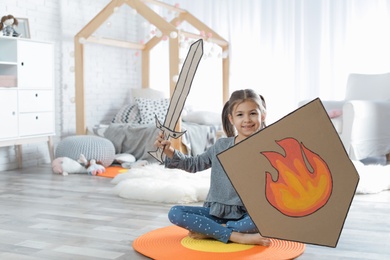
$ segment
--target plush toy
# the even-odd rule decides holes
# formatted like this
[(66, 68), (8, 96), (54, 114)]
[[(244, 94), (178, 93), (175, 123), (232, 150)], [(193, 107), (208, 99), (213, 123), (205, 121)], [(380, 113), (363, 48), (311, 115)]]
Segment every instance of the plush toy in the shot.
[(82, 173), (87, 173), (90, 175), (97, 175), (101, 173), (105, 172), (105, 167), (99, 164), (96, 160), (92, 159), (88, 162), (88, 161), (82, 153), (77, 161), (67, 157), (60, 157), (55, 159), (52, 163), (52, 169), (54, 173), (65, 175), (71, 174)]
[(96, 163), (96, 160), (92, 159), (91, 161), (90, 159), (89, 167), (87, 169), (88, 174), (94, 176), (102, 173), (105, 172), (105, 167), (101, 165)]
[(94, 176), (99, 174), (105, 172), (105, 168), (100, 161), (96, 161), (95, 159), (91, 159), (88, 163), (88, 161), (83, 154), (81, 154), (78, 161), (86, 168), (89, 175), (94, 175)]
[(64, 175), (80, 173), (87, 173), (87, 169), (81, 164), (79, 162), (67, 157), (60, 157), (53, 160), (52, 164), (52, 168), (53, 172), (59, 174)]
[(22, 35), (16, 31), (15, 28), (18, 24), (18, 21), (14, 16), (10, 15), (6, 15), (1, 18), (0, 29), (1, 31), (2, 29), (3, 36), (21, 37), (20, 36)]

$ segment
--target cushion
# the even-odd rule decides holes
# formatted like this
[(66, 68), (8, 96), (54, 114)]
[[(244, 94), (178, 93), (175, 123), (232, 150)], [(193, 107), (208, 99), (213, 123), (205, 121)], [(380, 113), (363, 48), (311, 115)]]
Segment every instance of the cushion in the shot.
[(132, 96), (134, 100), (137, 98), (144, 98), (155, 99), (159, 99), (166, 98), (164, 92), (152, 89), (153, 88), (135, 88), (131, 90), (132, 92)]
[(130, 123), (139, 124), (141, 120), (140, 114), (139, 111), (137, 104), (129, 104), (131, 105), (126, 105), (124, 106), (120, 109), (112, 120), (112, 123)]
[(331, 118), (332, 124), (333, 122), (334, 127), (339, 134), (341, 134), (343, 129), (343, 123), (342, 116), (339, 117)]
[(102, 165), (106, 167), (112, 164), (115, 158), (115, 149), (113, 143), (109, 140), (105, 138), (97, 136), (85, 135), (80, 135), (76, 136), (71, 136), (67, 137), (60, 141), (56, 149), (55, 154), (56, 158), (61, 157), (67, 157), (76, 161), (77, 161), (82, 153), (88, 161), (95, 159), (96, 161), (100, 161)]
[(218, 113), (206, 111), (192, 111), (182, 116), (183, 121), (190, 122), (202, 125), (221, 125), (221, 115)]
[(163, 98), (165, 99), (158, 99), (140, 98), (136, 98), (135, 100), (138, 106), (138, 108), (140, 112), (141, 119), (140, 124), (151, 124), (155, 123), (155, 116), (158, 116), (157, 117), (162, 124), (164, 122), (168, 107), (169, 107), (169, 99)]
[(332, 109), (327, 111), (328, 115), (332, 122), (334, 127), (338, 134), (340, 134), (342, 133), (343, 121), (342, 114), (342, 110), (340, 109)]
[(332, 118), (336, 118), (342, 115), (342, 109), (333, 109), (328, 111), (327, 112), (329, 117)]
[(133, 163), (137, 160), (136, 159), (132, 154), (123, 153), (121, 154), (117, 154), (115, 157), (115, 161), (116, 161), (121, 164), (124, 163)]

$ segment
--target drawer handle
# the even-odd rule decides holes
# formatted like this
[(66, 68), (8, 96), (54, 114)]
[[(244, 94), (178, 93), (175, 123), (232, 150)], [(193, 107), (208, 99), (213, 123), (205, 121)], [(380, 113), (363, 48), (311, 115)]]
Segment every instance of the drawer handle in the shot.
[(38, 116), (36, 116), (36, 120), (38, 120)]
[(38, 97), (38, 93), (37, 94), (36, 92), (35, 97)]
[(21, 65), (24, 66), (24, 62), (21, 62)]

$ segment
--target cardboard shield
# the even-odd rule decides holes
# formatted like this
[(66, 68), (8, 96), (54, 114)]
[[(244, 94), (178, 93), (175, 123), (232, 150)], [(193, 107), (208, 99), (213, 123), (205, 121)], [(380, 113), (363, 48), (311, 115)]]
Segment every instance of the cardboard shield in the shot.
[(320, 100), (316, 99), (293, 112), (280, 120), (218, 155), (219, 160), (247, 210), (262, 236), (331, 247), (336, 247), (347, 215), (359, 181), (359, 176), (327, 114)]

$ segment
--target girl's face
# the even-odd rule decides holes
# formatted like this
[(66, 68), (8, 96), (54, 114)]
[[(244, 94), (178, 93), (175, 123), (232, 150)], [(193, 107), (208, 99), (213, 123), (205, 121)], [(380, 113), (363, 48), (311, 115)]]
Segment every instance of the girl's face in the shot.
[(261, 123), (265, 119), (262, 115), (260, 110), (256, 102), (249, 100), (239, 104), (234, 107), (231, 116), (229, 113), (229, 119), (231, 124), (233, 124), (236, 129), (238, 134), (236, 139), (236, 143), (237, 143), (243, 140), (257, 132), (261, 129)]

